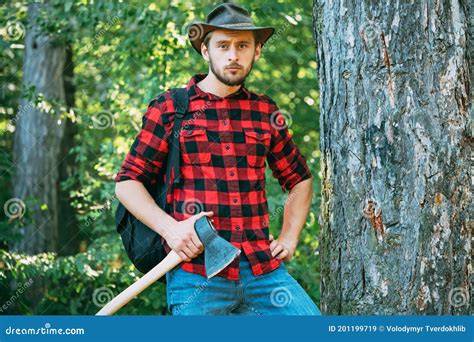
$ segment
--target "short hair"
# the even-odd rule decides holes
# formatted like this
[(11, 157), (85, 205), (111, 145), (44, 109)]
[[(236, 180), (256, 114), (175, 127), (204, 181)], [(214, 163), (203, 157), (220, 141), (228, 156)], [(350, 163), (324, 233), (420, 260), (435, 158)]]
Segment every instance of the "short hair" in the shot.
[[(211, 38), (212, 32), (214, 31), (209, 31), (205, 36), (203, 40), (203, 44), (208, 48), (209, 48), (209, 42)], [(257, 43), (261, 43), (259, 41), (259, 36), (257, 32), (253, 30), (252, 31), (256, 47)]]

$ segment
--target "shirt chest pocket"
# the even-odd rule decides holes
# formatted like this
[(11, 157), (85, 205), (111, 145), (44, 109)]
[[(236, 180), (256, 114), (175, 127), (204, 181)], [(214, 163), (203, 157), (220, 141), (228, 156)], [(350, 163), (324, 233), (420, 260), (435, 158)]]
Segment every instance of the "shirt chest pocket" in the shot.
[(209, 143), (205, 128), (194, 128), (190, 129), (185, 129), (181, 131), (180, 138), (180, 150), (184, 164), (201, 165), (209, 165), (211, 162), (211, 155)]
[(265, 160), (270, 147), (271, 133), (267, 132), (258, 132), (250, 129), (244, 131), (247, 154), (246, 153), (248, 165), (251, 167), (263, 167), (265, 164)]

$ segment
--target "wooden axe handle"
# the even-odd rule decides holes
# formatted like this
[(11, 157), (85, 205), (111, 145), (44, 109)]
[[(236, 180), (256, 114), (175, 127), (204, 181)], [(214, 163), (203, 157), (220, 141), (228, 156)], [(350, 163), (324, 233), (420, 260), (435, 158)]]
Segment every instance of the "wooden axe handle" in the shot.
[(120, 309), (136, 296), (168, 272), (179, 264), (182, 260), (175, 251), (171, 250), (170, 252), (161, 262), (122, 292), (105, 305), (96, 315), (112, 315)]

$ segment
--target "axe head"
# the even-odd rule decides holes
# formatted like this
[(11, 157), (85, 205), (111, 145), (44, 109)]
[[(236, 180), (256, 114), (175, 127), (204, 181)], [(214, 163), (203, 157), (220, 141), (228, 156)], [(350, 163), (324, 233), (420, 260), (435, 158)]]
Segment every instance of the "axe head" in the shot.
[(207, 279), (211, 278), (221, 271), (227, 266), (239, 255), (241, 251), (226, 240), (219, 236), (208, 216), (203, 216), (195, 222), (195, 229), (200, 240), (204, 246), (204, 260)]

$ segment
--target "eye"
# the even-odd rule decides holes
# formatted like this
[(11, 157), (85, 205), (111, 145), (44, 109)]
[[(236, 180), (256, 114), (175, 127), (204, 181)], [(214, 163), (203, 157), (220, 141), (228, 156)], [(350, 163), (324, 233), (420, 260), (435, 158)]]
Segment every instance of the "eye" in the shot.
[(241, 46), (239, 47), (243, 48), (247, 47), (247, 44), (243, 43), (239, 45)]
[(225, 44), (221, 44), (217, 46), (220, 48), (225, 48), (228, 46)]

